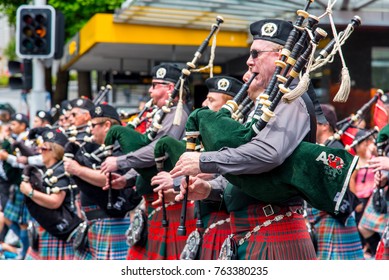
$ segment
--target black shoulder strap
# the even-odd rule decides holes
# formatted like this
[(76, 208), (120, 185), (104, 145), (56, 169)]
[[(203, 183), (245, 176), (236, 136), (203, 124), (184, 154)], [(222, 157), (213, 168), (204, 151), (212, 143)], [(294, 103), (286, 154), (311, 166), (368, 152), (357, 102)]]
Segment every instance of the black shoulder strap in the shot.
[(310, 118), (310, 132), (305, 136), (304, 141), (314, 143), (316, 143), (316, 134), (317, 124), (316, 117), (315, 108), (318, 103), (319, 107), (320, 105), (316, 98), (316, 94), (312, 85), (312, 83), (311, 82), (308, 88), (308, 91), (302, 95), (303, 100), (306, 105)]

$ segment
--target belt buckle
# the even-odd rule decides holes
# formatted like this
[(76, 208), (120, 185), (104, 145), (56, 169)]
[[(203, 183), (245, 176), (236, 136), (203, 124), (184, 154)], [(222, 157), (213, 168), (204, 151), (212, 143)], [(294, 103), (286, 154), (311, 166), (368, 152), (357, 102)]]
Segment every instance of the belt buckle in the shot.
[(269, 204), (263, 207), (262, 208), (263, 211), (266, 217), (273, 215), (274, 215), (274, 211), (271, 205), (272, 204)]

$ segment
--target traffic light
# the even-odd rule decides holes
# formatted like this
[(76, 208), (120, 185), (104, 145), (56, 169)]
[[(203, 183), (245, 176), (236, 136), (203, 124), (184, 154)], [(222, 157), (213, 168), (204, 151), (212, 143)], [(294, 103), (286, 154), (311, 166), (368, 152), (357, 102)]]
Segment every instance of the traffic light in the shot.
[(48, 5), (41, 6), (23, 5), (17, 9), (16, 30), (16, 54), (22, 58), (51, 58), (54, 56), (55, 48), (55, 29), (56, 13), (53, 7)]
[(18, 61), (9, 61), (8, 64), (8, 70), (11, 76), (9, 78), (9, 87), (12, 89), (31, 90), (32, 88), (32, 61), (29, 59), (24, 59), (22, 63)]

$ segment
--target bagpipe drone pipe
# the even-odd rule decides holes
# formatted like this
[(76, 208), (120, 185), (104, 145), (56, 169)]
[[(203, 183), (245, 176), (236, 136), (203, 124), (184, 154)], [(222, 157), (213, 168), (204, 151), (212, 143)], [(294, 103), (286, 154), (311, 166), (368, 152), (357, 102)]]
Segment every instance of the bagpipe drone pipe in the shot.
[(335, 141), (340, 140), (345, 145), (349, 145), (353, 142), (347, 139), (353, 139), (350, 137), (344, 137), (349, 129), (352, 128), (353, 124), (355, 124), (355, 122), (360, 121), (372, 106), (374, 104), (379, 100), (384, 93), (380, 88), (376, 93), (367, 103), (363, 104), (363, 106), (357, 110), (356, 114), (354, 114), (347, 118), (338, 122), (336, 127), (340, 127), (324, 144), (324, 145), (329, 146)]
[[(109, 215), (112, 217), (124, 217), (128, 212), (136, 207), (142, 199), (133, 188), (128, 188), (117, 190), (111, 188), (107, 191), (102, 190), (102, 188), (93, 185), (76, 176), (71, 178), (73, 178), (82, 193), (94, 202)], [(98, 170), (101, 164), (107, 156), (114, 155), (120, 155), (122, 154), (119, 148), (109, 148), (105, 149), (104, 145), (102, 146), (92, 143), (87, 143), (83, 145), (79, 145), (76, 143), (69, 142), (65, 148), (65, 156), (74, 159), (81, 165), (93, 169)]]
[[(334, 149), (306, 142), (302, 142), (288, 158), (279, 166), (268, 172), (260, 174), (249, 174), (236, 176), (229, 174), (225, 174), (226, 179), (231, 183), (241, 189), (247, 194), (261, 201), (272, 203), (280, 203), (297, 196), (301, 196), (314, 207), (330, 213), (337, 213), (340, 209), (352, 173), (359, 158), (354, 157), (344, 150)], [(298, 59), (292, 63), (286, 57), (286, 63), (292, 68), (289, 73), (288, 66), (279, 67), (288, 69), (289, 76), (276, 74), (275, 82), (268, 91), (277, 93), (269, 96), (261, 108), (263, 114), (257, 114), (249, 124), (243, 125), (226, 116), (226, 111), (213, 112), (206, 108), (197, 109), (189, 116), (186, 127), (187, 139), (200, 135), (205, 151), (216, 151), (225, 147), (235, 148), (247, 143), (263, 129), (274, 115), (274, 110), (283, 95), (285, 96), (290, 93), (289, 87), (293, 79), (297, 77), (309, 61), (315, 47), (326, 34), (322, 29), (316, 28), (311, 37), (311, 42), (301, 55), (297, 54)], [(304, 45), (304, 38), (302, 34), (298, 40), (293, 39), (301, 50), (300, 45)], [(283, 64), (277, 61), (276, 72), (281, 71), (278, 66)], [(354, 19), (351, 24), (358, 24)], [(305, 32), (312, 32), (307, 28)], [(291, 52), (295, 53), (295, 46)], [(291, 45), (287, 42), (285, 46)]]
[[(77, 216), (76, 212), (72, 210), (70, 206), (66, 204), (66, 197), (63, 204), (59, 207), (55, 209), (51, 209), (41, 206), (33, 201), (30, 197), (25, 196), (25, 204), (30, 214), (47, 232), (61, 240), (68, 240), (72, 232), (84, 221), (79, 217)], [(75, 187), (71, 185), (68, 177), (63, 175), (65, 174), (63, 164), (57, 164), (57, 168), (51, 170), (54, 171), (45, 179), (45, 174), (43, 174), (42, 170), (35, 166), (28, 165), (24, 168), (22, 177), (25, 182), (30, 182), (33, 189), (40, 192), (49, 194), (54, 192), (58, 192), (58, 190), (70, 190)], [(48, 184), (49, 180), (54, 178), (55, 176), (57, 179), (52, 181), (52, 183)], [(55, 191), (50, 191), (51, 189), (55, 189)]]
[[(93, 201), (111, 217), (123, 217), (140, 203), (141, 198), (133, 188), (125, 188), (120, 190), (112, 189), (111, 186), (107, 192), (100, 187), (95, 186), (87, 182), (76, 176), (72, 176), (73, 179), (81, 192)], [(107, 156), (114, 155), (120, 155), (122, 154), (119, 148), (109, 148), (105, 149), (104, 145), (102, 146), (92, 143), (88, 143), (81, 145), (70, 141), (65, 147), (65, 155), (63, 156), (76, 160), (81, 165), (96, 170), (100, 169), (101, 164)], [(115, 154), (111, 154), (113, 150)]]
[[(152, 124), (148, 130), (143, 135), (134, 129), (133, 125), (123, 126), (113, 126), (108, 132), (105, 138), (105, 146), (112, 146), (117, 141), (120, 145), (123, 153), (128, 154), (148, 145), (156, 138), (158, 132), (162, 127), (162, 123), (166, 115), (170, 112), (175, 100), (182, 93), (184, 85), (191, 73), (197, 67), (198, 61), (204, 52), (208, 45), (210, 40), (219, 29), (222, 22), (223, 24), (223, 19), (219, 15), (216, 19), (217, 23), (212, 25), (211, 31), (196, 51), (193, 59), (191, 62), (187, 62), (187, 68), (182, 69), (180, 78), (176, 81), (175, 86), (167, 101), (165, 106), (163, 106), (160, 112), (156, 115)], [(145, 168), (135, 168), (140, 175), (138, 179), (144, 182), (149, 182), (153, 176), (157, 174), (157, 170), (155, 166)], [(181, 103), (180, 101), (177, 106), (177, 111), (179, 111), (179, 107)]]

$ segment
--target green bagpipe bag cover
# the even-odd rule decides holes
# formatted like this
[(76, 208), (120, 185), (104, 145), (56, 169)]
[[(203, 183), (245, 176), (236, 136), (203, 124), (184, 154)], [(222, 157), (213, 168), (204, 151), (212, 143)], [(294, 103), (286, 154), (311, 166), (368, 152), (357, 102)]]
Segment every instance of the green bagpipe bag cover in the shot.
[[(331, 213), (337, 213), (345, 195), (351, 175), (356, 166), (359, 158), (354, 156), (342, 149), (336, 149), (306, 142), (302, 142), (286, 160), (279, 166), (268, 172), (257, 174), (234, 175), (226, 174), (226, 179), (247, 194), (261, 201), (268, 203), (279, 203), (299, 195), (315, 208)], [(216, 151), (224, 147), (234, 148), (246, 143), (256, 134), (251, 129), (221, 114), (202, 108), (194, 111), (189, 117), (186, 127), (187, 131), (199, 131), (206, 151)], [(223, 124), (220, 129), (221, 122), (223, 118)]]
[(387, 142), (389, 138), (389, 124), (388, 124), (382, 128), (379, 132), (376, 139), (377, 147), (380, 148), (382, 146), (387, 146), (388, 143)]
[(168, 172), (171, 171), (180, 157), (186, 150), (186, 141), (182, 140), (178, 140), (170, 136), (162, 136), (157, 142), (154, 149), (154, 153), (156, 161), (163, 161), (163, 170)]
[[(147, 136), (147, 134), (142, 134), (135, 130), (131, 127), (117, 126), (112, 126), (109, 130), (105, 138), (104, 143), (106, 146), (110, 145), (114, 145), (117, 140), (120, 145), (121, 149), (124, 154), (128, 154), (146, 146), (152, 142)], [(157, 174), (157, 170), (155, 166), (144, 168), (134, 168), (143, 178), (145, 182), (150, 182), (152, 177)]]

